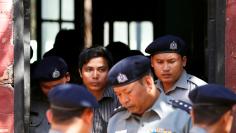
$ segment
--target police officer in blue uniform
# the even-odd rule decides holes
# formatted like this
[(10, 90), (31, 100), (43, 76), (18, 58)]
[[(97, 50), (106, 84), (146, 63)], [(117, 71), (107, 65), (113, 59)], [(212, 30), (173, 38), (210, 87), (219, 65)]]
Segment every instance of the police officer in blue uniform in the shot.
[(62, 58), (55, 56), (49, 56), (51, 57), (46, 57), (38, 63), (36, 67), (33, 72), (33, 79), (37, 84), (31, 88), (31, 96), (30, 117), (30, 133), (39, 133), (48, 132), (50, 125), (45, 115), (46, 112), (49, 106), (48, 100), (47, 96), (49, 91), (55, 86), (57, 85), (66, 83), (70, 81), (70, 75), (68, 71), (68, 67), (66, 63)]
[[(173, 105), (173, 99), (157, 89), (154, 83), (154, 80), (152, 76), (150, 64), (150, 60), (146, 57), (141, 55), (137, 55), (135, 56), (131, 56), (123, 59), (113, 66), (109, 72), (109, 82), (113, 87), (113, 89), (119, 100), (122, 106), (116, 110), (113, 116), (109, 119), (108, 126), (108, 133), (142, 133), (146, 132), (157, 133), (189, 133), (191, 126), (191, 119), (189, 114), (185, 111)], [(182, 107), (189, 108), (187, 104), (182, 103)]]
[(193, 108), (191, 112), (193, 123), (193, 127), (190, 132), (191, 133), (228, 133), (230, 132), (233, 121), (233, 108), (236, 103), (236, 94), (232, 91), (230, 89), (223, 87), (225, 86), (214, 84), (209, 84), (197, 88), (189, 93), (189, 97), (191, 100), (193, 104)]
[(166, 35), (161, 37), (160, 37), (155, 40), (150, 44), (149, 44), (145, 50), (146, 53), (150, 54), (151, 58), (151, 65), (153, 68), (154, 72), (158, 79), (156, 83), (157, 87), (161, 89), (164, 93), (173, 97), (176, 99), (191, 103), (191, 102), (188, 97), (189, 92), (195, 88), (199, 86), (207, 84), (206, 83), (206, 82), (200, 79), (195, 76), (188, 74), (184, 68), (186, 66), (187, 60), (187, 55), (186, 57), (187, 50), (185, 42), (180, 38), (176, 36), (170, 35)]
[(95, 97), (83, 86), (81, 85), (71, 84), (67, 83), (69, 84), (62, 84), (55, 87), (51, 90), (49, 91), (48, 98), (50, 103), (50, 107), (47, 112), (47, 117), (51, 125), (51, 127), (49, 133), (90, 133), (92, 129), (93, 109), (99, 106), (97, 102)]

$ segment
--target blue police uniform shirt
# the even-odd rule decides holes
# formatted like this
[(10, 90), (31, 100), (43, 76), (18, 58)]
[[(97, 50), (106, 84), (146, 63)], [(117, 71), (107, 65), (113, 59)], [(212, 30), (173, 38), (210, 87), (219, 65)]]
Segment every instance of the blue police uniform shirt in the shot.
[[(200, 79), (195, 76), (189, 74), (184, 70), (181, 75), (179, 79), (177, 81), (169, 91), (165, 92), (165, 94), (170, 96), (174, 98), (175, 99), (184, 101), (188, 103), (192, 103), (188, 96), (189, 92), (196, 88), (196, 87), (201, 86), (207, 84), (206, 82)], [(156, 87), (160, 89), (163, 93), (164, 91), (164, 90), (160, 80), (157, 80), (156, 83)]]
[(50, 125), (47, 119), (45, 113), (46, 115), (46, 112), (49, 107), (49, 103), (45, 101), (39, 101), (34, 100), (32, 101), (31, 102), (30, 120), (30, 133), (41, 133), (48, 132), (48, 131), (50, 127)]
[(39, 133), (48, 132), (50, 125), (46, 117), (46, 112), (49, 107), (49, 103), (47, 98), (40, 89), (40, 88), (37, 88), (37, 87), (32, 90), (31, 91), (32, 94), (31, 95), (30, 118), (30, 123), (29, 127), (30, 133)]
[(118, 112), (111, 117), (108, 124), (108, 133), (146, 133), (144, 132), (157, 133), (167, 132), (170, 133), (189, 133), (190, 129), (192, 125), (190, 115), (186, 112), (180, 109), (173, 107), (172, 104), (171, 100), (173, 100), (171, 97), (167, 96), (163, 93), (162, 94), (161, 92), (159, 97), (151, 108), (145, 112), (142, 116), (137, 116), (132, 114), (126, 110), (121, 110), (123, 111)]

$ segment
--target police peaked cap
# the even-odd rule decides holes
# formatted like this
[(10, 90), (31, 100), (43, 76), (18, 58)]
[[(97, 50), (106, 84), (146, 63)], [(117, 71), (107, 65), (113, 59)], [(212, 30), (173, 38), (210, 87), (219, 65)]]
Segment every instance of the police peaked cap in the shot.
[(41, 81), (51, 81), (59, 79), (65, 75), (68, 71), (68, 67), (66, 62), (61, 58), (56, 56), (50, 56), (43, 58), (36, 67), (33, 74), (33, 79), (35, 79)]
[(62, 84), (55, 87), (49, 91), (48, 98), (51, 105), (51, 108), (55, 108), (55, 109), (68, 111), (73, 110), (89, 107), (98, 107), (98, 104), (95, 97), (85, 88), (85, 86), (74, 84), (69, 83), (65, 84)]
[(189, 97), (193, 104), (200, 105), (232, 105), (236, 104), (236, 94), (232, 91), (230, 89), (223, 87), (225, 86), (214, 84), (208, 84), (206, 85), (205, 85), (198, 87), (189, 93)]
[(160, 37), (155, 40), (150, 44), (146, 47), (145, 52), (151, 55), (157, 54), (160, 53), (170, 53), (168, 52), (173, 53), (171, 52), (176, 53), (177, 53), (183, 56), (187, 55), (186, 54), (187, 49), (186, 46), (185, 42), (180, 38), (176, 36), (172, 35), (167, 35)]
[(141, 78), (146, 74), (151, 71), (150, 66), (150, 59), (142, 55), (135, 55), (137, 56), (133, 56), (127, 57), (121, 60), (113, 66), (110, 70), (108, 75), (109, 79), (109, 83), (113, 86), (119, 86), (128, 84), (137, 80)]

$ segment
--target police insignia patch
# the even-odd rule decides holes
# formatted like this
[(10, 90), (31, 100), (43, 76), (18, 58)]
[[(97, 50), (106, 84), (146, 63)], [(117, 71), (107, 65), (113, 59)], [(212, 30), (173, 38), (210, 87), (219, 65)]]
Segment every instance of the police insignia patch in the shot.
[(56, 78), (60, 77), (60, 73), (56, 68), (52, 74), (52, 77), (55, 78)]
[(117, 77), (118, 84), (119, 83), (123, 83), (127, 81), (128, 79), (126, 75), (121, 73), (119, 73)]
[(173, 50), (177, 50), (178, 49), (177, 45), (178, 44), (174, 41), (170, 43), (170, 49)]

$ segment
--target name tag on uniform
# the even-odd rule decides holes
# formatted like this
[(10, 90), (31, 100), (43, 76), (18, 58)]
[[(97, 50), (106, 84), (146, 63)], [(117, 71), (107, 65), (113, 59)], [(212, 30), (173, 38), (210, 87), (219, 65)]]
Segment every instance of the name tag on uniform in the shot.
[(127, 130), (119, 130), (121, 131), (117, 131), (114, 133), (127, 133)]

